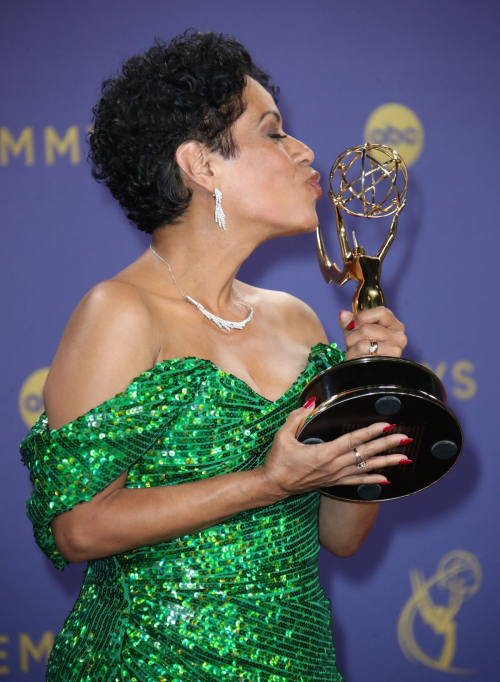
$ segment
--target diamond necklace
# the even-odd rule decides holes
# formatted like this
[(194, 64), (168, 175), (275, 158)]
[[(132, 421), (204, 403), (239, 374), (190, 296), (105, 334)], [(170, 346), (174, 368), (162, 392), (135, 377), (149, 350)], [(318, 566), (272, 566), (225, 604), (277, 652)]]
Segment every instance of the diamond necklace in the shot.
[(205, 309), (203, 305), (195, 300), (191, 297), (184, 294), (181, 289), (174, 276), (169, 263), (160, 256), (153, 248), (150, 243), (150, 248), (154, 255), (164, 262), (167, 266), (174, 282), (182, 297), (193, 305), (208, 319), (215, 323), (220, 328), (230, 332), (233, 329), (243, 329), (253, 316), (253, 310), (249, 303), (243, 298), (234, 285), (232, 287), (238, 296), (247, 307), (249, 312), (246, 318), (240, 322), (229, 321), (217, 316)]

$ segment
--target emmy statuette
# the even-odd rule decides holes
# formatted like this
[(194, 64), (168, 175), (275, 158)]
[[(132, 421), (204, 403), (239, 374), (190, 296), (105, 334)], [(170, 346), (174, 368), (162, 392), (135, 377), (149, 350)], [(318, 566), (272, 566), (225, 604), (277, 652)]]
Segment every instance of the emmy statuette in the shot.
[[(321, 489), (321, 493), (333, 498), (362, 502), (380, 501), (400, 498), (421, 491), (444, 477), (456, 463), (461, 452), (463, 440), (460, 424), (446, 403), (446, 393), (441, 381), (432, 371), (414, 361), (386, 356), (373, 355), (343, 362), (322, 372), (307, 384), (300, 397), (301, 405), (312, 396), (317, 396), (316, 407), (297, 434), (298, 441), (311, 444), (330, 441), (342, 435), (378, 421), (394, 420), (398, 430), (413, 438), (411, 450), (412, 465), (399, 465), (370, 471), (386, 475), (392, 485), (364, 484), (357, 486), (339, 485)], [(405, 163), (396, 151), (384, 145), (365, 144), (346, 150), (336, 159), (331, 169), (329, 194), (334, 206), (337, 232), (343, 261), (343, 269), (328, 260), (319, 224), (317, 230), (317, 246), (320, 269), (327, 284), (335, 280), (340, 287), (351, 279), (358, 283), (353, 302), (353, 313), (386, 304), (380, 281), (382, 263), (395, 237), (400, 213), (405, 206), (408, 178)], [(393, 216), (387, 237), (375, 256), (366, 255), (364, 248), (358, 244), (353, 230), (353, 249), (347, 236), (342, 211), (349, 215), (371, 219)]]

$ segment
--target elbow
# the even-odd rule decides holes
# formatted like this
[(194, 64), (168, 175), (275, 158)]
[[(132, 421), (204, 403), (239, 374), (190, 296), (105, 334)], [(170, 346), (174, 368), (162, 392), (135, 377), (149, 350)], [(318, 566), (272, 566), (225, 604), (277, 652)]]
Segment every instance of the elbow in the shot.
[(349, 546), (337, 548), (331, 553), (340, 558), (348, 558), (352, 556), (359, 550), (361, 545), (355, 546)]
[(361, 546), (361, 543), (356, 545), (351, 544), (347, 545), (342, 545), (338, 547), (334, 547), (329, 551), (333, 554), (341, 559), (347, 559), (351, 556), (356, 553)]
[(70, 545), (64, 545), (62, 548), (58, 547), (59, 551), (68, 563), (79, 563), (83, 562), (88, 561), (86, 554), (77, 547)]
[(74, 524), (67, 523), (65, 519), (62, 519), (64, 513), (59, 516), (54, 518), (51, 523), (52, 532), (55, 544), (58, 550), (66, 561), (70, 563), (79, 563), (88, 560), (87, 556), (88, 552), (84, 537), (80, 530), (75, 528)]
[(339, 542), (325, 541), (320, 544), (332, 554), (340, 558), (347, 558), (353, 556), (360, 548), (363, 543), (361, 542)]
[(88, 556), (83, 545), (78, 543), (74, 538), (66, 538), (63, 540), (54, 538), (56, 546), (60, 553), (68, 563), (80, 563), (88, 560)]

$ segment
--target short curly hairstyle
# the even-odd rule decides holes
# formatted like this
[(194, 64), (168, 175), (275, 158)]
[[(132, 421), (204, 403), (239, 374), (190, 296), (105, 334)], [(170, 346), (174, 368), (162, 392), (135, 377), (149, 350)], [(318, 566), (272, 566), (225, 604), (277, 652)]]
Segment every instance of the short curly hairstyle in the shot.
[(157, 38), (150, 49), (125, 61), (118, 76), (103, 81), (100, 100), (93, 108), (92, 126), (88, 135), (89, 155), (93, 177), (107, 186), (126, 212), (128, 219), (144, 232), (151, 234), (156, 228), (176, 221), (188, 207), (192, 194), (183, 184), (175, 156), (178, 145), (187, 140), (197, 140), (225, 158), (235, 157), (238, 151), (231, 132), (232, 125), (245, 111), (243, 93), (247, 77), (253, 78), (271, 93), (276, 103), (280, 88), (270, 83), (270, 76), (256, 66), (247, 50), (234, 37), (212, 32), (202, 32), (191, 29), (167, 42)]

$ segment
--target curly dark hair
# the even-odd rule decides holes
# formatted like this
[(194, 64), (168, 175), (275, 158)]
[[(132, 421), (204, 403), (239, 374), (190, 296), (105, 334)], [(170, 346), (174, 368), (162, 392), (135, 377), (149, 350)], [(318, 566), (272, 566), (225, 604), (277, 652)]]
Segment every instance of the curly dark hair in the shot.
[(129, 219), (141, 230), (150, 234), (158, 227), (172, 223), (182, 215), (188, 206), (192, 195), (182, 181), (175, 155), (178, 145), (187, 140), (197, 140), (225, 158), (235, 157), (238, 151), (230, 129), (245, 110), (243, 92), (247, 77), (253, 78), (269, 91), (276, 103), (280, 88), (270, 84), (270, 76), (255, 66), (248, 51), (234, 37), (212, 32), (202, 32), (191, 29), (167, 42), (155, 37), (154, 45), (143, 54), (136, 55), (125, 61), (118, 76), (103, 81), (100, 100), (93, 108), (92, 128), (88, 136), (89, 154), (93, 177), (98, 181), (104, 182), (126, 212)]

